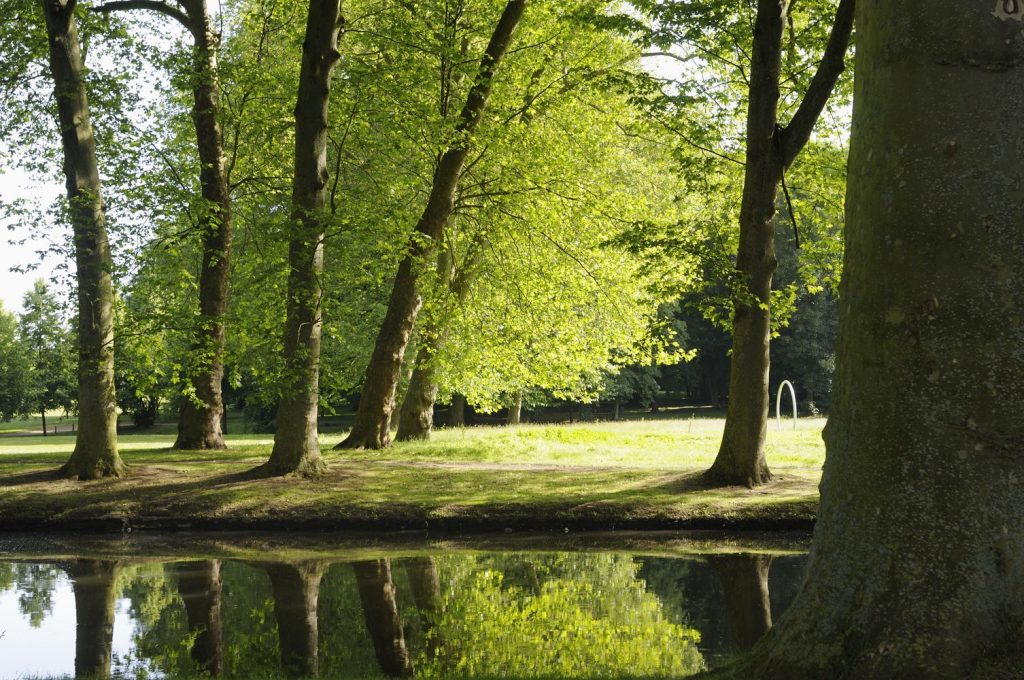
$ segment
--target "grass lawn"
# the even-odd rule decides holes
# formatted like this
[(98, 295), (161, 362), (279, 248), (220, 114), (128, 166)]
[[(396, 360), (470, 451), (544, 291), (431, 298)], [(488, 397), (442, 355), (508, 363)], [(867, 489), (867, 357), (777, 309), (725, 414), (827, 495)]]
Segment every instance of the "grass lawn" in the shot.
[(722, 419), (663, 420), (438, 430), (430, 442), (397, 445), (387, 452), (332, 452), (341, 435), (326, 435), (321, 439), (330, 471), (320, 479), (260, 479), (248, 472), (267, 458), (273, 439), (267, 435), (231, 435), (227, 452), (181, 452), (170, 450), (172, 434), (124, 435), (120, 447), (131, 472), (126, 479), (82, 483), (58, 479), (52, 473), (68, 456), (75, 442), (71, 436), (0, 437), (0, 528), (78, 528), (90, 526), (150, 528), (359, 528), (472, 530), (592, 528), (798, 528), (811, 526), (817, 503), (817, 488), (824, 451), (820, 435), (823, 419), (802, 419), (797, 429), (768, 430), (768, 459), (777, 480), (765, 487), (710, 489), (698, 477), (713, 461), (723, 425)]

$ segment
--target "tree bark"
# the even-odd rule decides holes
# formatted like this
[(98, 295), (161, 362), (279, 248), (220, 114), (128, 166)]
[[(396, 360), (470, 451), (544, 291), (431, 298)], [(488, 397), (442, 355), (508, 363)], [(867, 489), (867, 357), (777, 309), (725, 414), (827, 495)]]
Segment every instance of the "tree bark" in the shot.
[(452, 397), (449, 418), (449, 425), (452, 427), (466, 427), (466, 411), (467, 401), (465, 396), (461, 394), (454, 394)]
[(79, 405), (79, 424), (74, 451), (60, 472), (66, 476), (84, 480), (123, 475), (125, 468), (117, 449), (117, 412), (114, 377), (112, 265), (105, 223), (105, 213), (83, 72), (84, 66), (74, 16), (75, 0), (42, 0), (48, 37), (50, 70), (54, 82), (77, 269), (77, 279), (79, 364), (78, 369)]
[(224, 646), (221, 613), (221, 595), (222, 589), (220, 573), (221, 565), (219, 559), (197, 562), (182, 563), (171, 566), (171, 571), (186, 610), (189, 633), (195, 635), (190, 654), (192, 659), (203, 673), (213, 676), (220, 675), (223, 669)]
[(747, 651), (771, 629), (772, 622), (768, 583), (768, 575), (772, 557), (765, 555), (715, 555), (707, 558), (723, 589), (727, 608), (726, 612), (732, 634), (734, 649), (738, 652)]
[(281, 667), (287, 677), (315, 677), (318, 673), (318, 600), (320, 583), (327, 567), (324, 563), (314, 562), (295, 565), (287, 564), (273, 564), (264, 566), (271, 580), (279, 639)]
[(183, 0), (183, 4), (191, 22), (190, 29), (194, 37), (193, 60), (193, 119), (200, 161), (200, 185), (203, 204), (199, 227), (202, 244), (202, 266), (199, 283), (200, 319), (189, 355), (191, 384), (195, 394), (184, 399), (179, 419), (175, 448), (193, 450), (226, 448), (221, 425), (224, 408), (222, 389), (224, 369), (223, 362), (232, 234), (231, 197), (225, 162), (222, 130), (218, 121), (220, 89), (217, 55), (220, 37), (212, 25), (205, 0)]
[(395, 587), (391, 576), (390, 559), (354, 562), (353, 564), (366, 623), (383, 674), (388, 677), (410, 677), (414, 674), (411, 656), (405, 642), (403, 630), (395, 598)]
[(115, 579), (118, 567), (116, 562), (96, 560), (76, 560), (67, 569), (72, 582), (76, 613), (75, 678), (107, 678), (110, 674), (115, 607), (116, 598)]
[(321, 313), (323, 258), (326, 217), (324, 210), (328, 177), (326, 148), (331, 75), (339, 57), (337, 45), (343, 21), (340, 0), (311, 0), (303, 45), (295, 119), (295, 159), (289, 251), (289, 274), (284, 346), (284, 372), (273, 451), (264, 471), (276, 475), (298, 473), (305, 476), (319, 475), (327, 468), (320, 455), (317, 429), (322, 318)]
[(728, 406), (724, 432), (717, 458), (705, 477), (720, 484), (760, 485), (772, 479), (764, 453), (769, 403), (768, 385), (771, 326), (770, 303), (772, 279), (777, 267), (774, 239), (775, 196), (784, 172), (805, 144), (842, 70), (853, 23), (853, 0), (841, 0), (831, 36), (820, 65), (795, 115), (787, 127), (778, 126), (778, 114), (783, 34), (788, 10), (787, 0), (758, 0), (751, 67), (747, 118), (745, 178), (739, 222), (740, 236), (736, 267), (741, 276), (741, 290), (734, 296), (733, 337)]
[(514, 395), (512, 402), (508, 408), (508, 412), (506, 420), (506, 424), (510, 426), (515, 426), (521, 424), (521, 417), (523, 398), (523, 394), (521, 390)]
[(353, 429), (337, 448), (357, 448), (380, 449), (391, 445), (391, 420), (395, 405), (395, 396), (405, 352), (422, 303), (420, 288), (421, 270), (441, 240), (454, 207), (456, 188), (469, 151), (469, 142), (481, 119), (489, 97), (496, 71), (504, 56), (525, 9), (526, 0), (509, 0), (495, 28), (480, 64), (476, 80), (469, 92), (455, 132), (457, 143), (443, 153), (438, 163), (426, 207), (414, 230), (412, 243), (400, 264), (393, 285), (385, 318), (379, 333), (366, 373)]
[(438, 391), (434, 355), (440, 343), (440, 339), (424, 340), (433, 346), (428, 349), (425, 345), (417, 352), (416, 363), (405, 397), (402, 402), (396, 438), (399, 441), (429, 440), (433, 427), (434, 409)]
[(41, 410), (42, 427), (43, 437), (48, 436), (47, 430), (46, 415), (46, 410), (44, 405)]
[(827, 454), (821, 486), (821, 500), (806, 583), (789, 611), (747, 659), (723, 675), (750, 678), (925, 678), (1014, 677), (1019, 675), (1024, 647), (1024, 423), (1024, 370), (1021, 278), (1024, 274), (1024, 196), (1013, 187), (1021, 169), (1024, 128), (1017, 124), (1024, 102), (1024, 46), (1019, 23), (994, 16), (991, 3), (964, 4), (955, 0), (859, 1), (854, 104), (834, 403), (825, 434)]

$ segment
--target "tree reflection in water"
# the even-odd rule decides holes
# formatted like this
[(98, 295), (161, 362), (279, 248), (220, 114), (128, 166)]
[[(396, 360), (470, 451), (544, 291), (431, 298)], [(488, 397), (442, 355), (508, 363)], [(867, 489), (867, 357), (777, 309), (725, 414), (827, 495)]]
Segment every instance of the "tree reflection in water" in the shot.
[[(75, 560), (58, 563), (69, 574), (77, 619), (75, 673), (80, 677), (104, 677), (111, 674), (174, 678), (197, 677), (485, 677), (506, 674), (527, 677), (613, 676), (617, 677), (686, 676), (724, 659), (723, 649), (747, 649), (772, 625), (768, 580), (771, 557), (758, 555), (715, 555), (703, 559), (649, 558), (617, 553), (465, 553), (328, 563), (324, 560), (249, 563), (229, 560), (163, 561), (157, 559)], [(12, 615), (43, 622), (51, 608), (48, 596), (61, 606), (63, 582), (55, 565), (0, 563), (0, 592), (10, 589), (33, 594)], [(131, 648), (112, 650), (115, 603), (120, 592), (127, 598)], [(795, 590), (803, 558), (779, 560), (786, 594)], [(0, 676), (18, 675), (17, 668), (0, 653)], [(0, 630), (12, 613), (0, 610)]]

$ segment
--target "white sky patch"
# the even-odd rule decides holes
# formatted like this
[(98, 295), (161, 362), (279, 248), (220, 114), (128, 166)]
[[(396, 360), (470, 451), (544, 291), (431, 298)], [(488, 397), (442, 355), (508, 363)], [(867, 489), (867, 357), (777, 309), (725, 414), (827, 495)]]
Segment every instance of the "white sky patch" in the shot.
[[(53, 234), (33, 234), (35, 226), (15, 223), (0, 225), (0, 298), (6, 311), (20, 311), (23, 297), (32, 287), (37, 278), (49, 279), (58, 263), (60, 256), (50, 253), (41, 259), (38, 252), (47, 250)], [(65, 188), (59, 184), (48, 184), (19, 170), (0, 171), (0, 203), (23, 199), (30, 200), (44, 206), (52, 204)], [(33, 271), (21, 272), (11, 270), (15, 268), (34, 267)]]

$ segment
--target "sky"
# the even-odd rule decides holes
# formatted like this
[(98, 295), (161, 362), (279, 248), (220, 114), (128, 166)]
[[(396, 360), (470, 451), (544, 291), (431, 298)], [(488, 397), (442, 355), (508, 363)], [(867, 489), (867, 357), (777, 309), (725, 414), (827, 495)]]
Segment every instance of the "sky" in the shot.
[[(27, 225), (5, 224), (0, 229), (0, 299), (5, 310), (19, 312), (24, 295), (38, 278), (48, 279), (58, 262), (58, 256), (49, 253), (41, 263), (37, 251), (44, 247), (43, 241), (34, 238), (31, 230)], [(0, 173), (0, 201), (5, 202), (21, 198), (35, 198), (45, 206), (50, 204), (64, 189), (60, 184), (44, 184), (20, 171), (12, 170)], [(34, 271), (20, 273), (11, 271), (12, 267), (24, 266), (39, 262), (39, 267)], [(11, 241), (19, 241), (29, 239), (23, 244), (12, 244)]]

